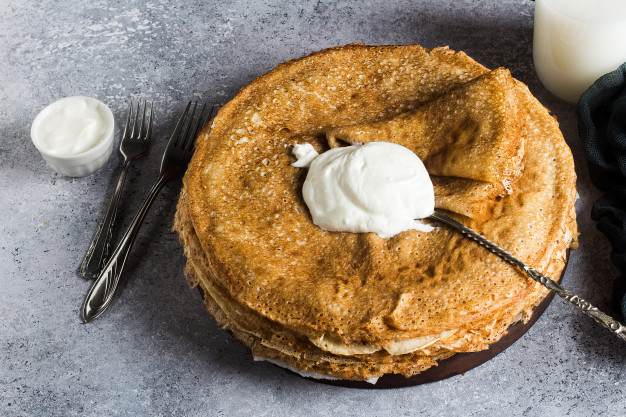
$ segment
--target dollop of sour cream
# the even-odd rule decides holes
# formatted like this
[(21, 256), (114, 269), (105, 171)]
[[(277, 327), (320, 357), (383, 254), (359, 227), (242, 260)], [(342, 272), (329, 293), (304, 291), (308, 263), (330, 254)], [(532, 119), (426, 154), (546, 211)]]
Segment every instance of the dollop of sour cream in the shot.
[(299, 159), (292, 166), (309, 168), (303, 187), (303, 197), (311, 213), (314, 223), (324, 230), (346, 232), (373, 232), (384, 238), (388, 238), (406, 230), (431, 231), (433, 227), (420, 221), (434, 212), (434, 192), (432, 183), (424, 165), (417, 155), (402, 145), (384, 142), (373, 142), (366, 144), (335, 148), (319, 155), (310, 144), (296, 144), (291, 152)]
[(43, 119), (39, 125), (37, 135), (38, 139), (37, 144), (50, 154), (58, 156), (68, 156), (80, 154), (93, 148), (106, 139), (111, 126), (106, 116), (107, 110), (104, 105), (87, 100), (81, 97), (73, 97), (69, 99), (63, 99), (63, 105), (53, 106)]

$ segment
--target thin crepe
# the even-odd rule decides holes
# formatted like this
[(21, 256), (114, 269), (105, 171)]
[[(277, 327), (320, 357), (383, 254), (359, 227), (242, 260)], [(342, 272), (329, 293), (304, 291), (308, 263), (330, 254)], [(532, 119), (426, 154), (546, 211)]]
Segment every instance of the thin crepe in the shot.
[(517, 97), (515, 93), (515, 83), (508, 70), (499, 68), (475, 79), (445, 94), (414, 109), (399, 114), (391, 118), (370, 123), (363, 123), (327, 129), (326, 135), (331, 147), (339, 146), (341, 141), (353, 144), (384, 141), (400, 144), (414, 151), (422, 160), (431, 175), (457, 177), (492, 183), (510, 184), (519, 174), (524, 151), (524, 145), (517, 113)]

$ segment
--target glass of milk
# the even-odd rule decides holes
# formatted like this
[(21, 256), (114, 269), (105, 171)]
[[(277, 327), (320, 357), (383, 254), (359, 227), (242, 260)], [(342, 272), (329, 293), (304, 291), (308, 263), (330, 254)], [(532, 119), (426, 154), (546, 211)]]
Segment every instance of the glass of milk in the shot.
[(542, 84), (555, 95), (569, 102), (576, 102), (582, 93), (601, 76), (614, 70), (626, 61), (626, 0), (535, 0), (533, 56), (535, 68)]

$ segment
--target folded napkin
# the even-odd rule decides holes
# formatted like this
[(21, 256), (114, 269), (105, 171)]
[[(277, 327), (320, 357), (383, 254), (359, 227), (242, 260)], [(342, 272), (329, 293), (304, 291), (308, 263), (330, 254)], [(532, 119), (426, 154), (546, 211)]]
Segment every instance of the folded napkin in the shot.
[(591, 217), (597, 222), (598, 229), (606, 235), (612, 246), (611, 261), (615, 264), (622, 274), (615, 282), (613, 289), (613, 305), (616, 310), (621, 311), (622, 319), (626, 318), (626, 62), (616, 70), (598, 79), (588, 90), (583, 93), (578, 103), (577, 110), (579, 133), (587, 155), (590, 175), (595, 186), (606, 193), (592, 207)]

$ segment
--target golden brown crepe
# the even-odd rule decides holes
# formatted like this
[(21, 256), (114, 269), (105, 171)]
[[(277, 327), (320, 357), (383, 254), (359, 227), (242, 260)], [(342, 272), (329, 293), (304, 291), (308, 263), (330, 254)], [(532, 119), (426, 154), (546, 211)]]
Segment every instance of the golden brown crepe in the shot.
[(520, 173), (524, 147), (517, 116), (517, 97), (514, 87), (514, 81), (507, 69), (499, 68), (458, 87), (447, 93), (412, 110), (400, 113), (394, 117), (372, 123), (364, 123), (330, 128), (326, 133), (330, 146), (337, 146), (339, 140), (353, 144), (379, 141), (383, 140), (400, 144), (412, 150), (423, 162), (431, 175), (467, 178), (490, 183), (509, 183)]
[(380, 121), (331, 128), (325, 133), (331, 148), (345, 144), (365, 143), (383, 140), (403, 145), (416, 153), (422, 160), (433, 178), (437, 208), (453, 211), (468, 217), (480, 218), (485, 215), (486, 203), (496, 197), (512, 192), (514, 182), (521, 172), (524, 152), (524, 139), (521, 134), (521, 122), (518, 117), (518, 102), (514, 81), (507, 69), (499, 68), (481, 76), (413, 109)]
[[(323, 133), (336, 127), (381, 121), (417, 107), (489, 72), (464, 54), (444, 48), (430, 50), (417, 46), (377, 46), (350, 45), (322, 51), (281, 65), (253, 81), (222, 109), (197, 140), (195, 153), (185, 177), (174, 223), (187, 257), (186, 274), (192, 286), (199, 285), (206, 294), (205, 303), (219, 325), (229, 330), (256, 354), (305, 370), (341, 378), (360, 380), (391, 373), (413, 376), (454, 353), (482, 350), (498, 340), (512, 322), (526, 318), (547, 292), (538, 284), (468, 239), (443, 226), (430, 233), (407, 231), (386, 240), (372, 233), (356, 234), (324, 231), (313, 224), (300, 192), (307, 170), (291, 167), (293, 144), (306, 140), (320, 152), (329, 148)], [(565, 253), (576, 234), (574, 205), (575, 176), (571, 154), (554, 120), (522, 83), (517, 82), (506, 90), (517, 98), (516, 120), (525, 149), (523, 167), (510, 196), (489, 188), (492, 183), (476, 181), (473, 174), (466, 178), (434, 177), (438, 187), (452, 191), (451, 182), (468, 194), (489, 195), (484, 202), (463, 203), (454, 192), (441, 196), (438, 205), (470, 216), (462, 221), (547, 275), (558, 278), (565, 264)]]
[(478, 220), (484, 219), (487, 214), (488, 208), (496, 197), (500, 197), (512, 191), (516, 184), (514, 179), (507, 184), (508, 192), (503, 183), (493, 183), (474, 180), (466, 178), (434, 176), (430, 176), (433, 183), (435, 197), (435, 208), (449, 211)]

